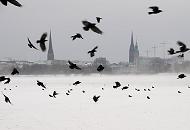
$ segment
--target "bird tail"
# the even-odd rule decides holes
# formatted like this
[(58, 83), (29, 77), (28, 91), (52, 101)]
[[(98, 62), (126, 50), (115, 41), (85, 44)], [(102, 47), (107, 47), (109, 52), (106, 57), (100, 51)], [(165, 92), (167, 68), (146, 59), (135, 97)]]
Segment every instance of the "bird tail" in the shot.
[(149, 15), (153, 14), (155, 12), (148, 12)]

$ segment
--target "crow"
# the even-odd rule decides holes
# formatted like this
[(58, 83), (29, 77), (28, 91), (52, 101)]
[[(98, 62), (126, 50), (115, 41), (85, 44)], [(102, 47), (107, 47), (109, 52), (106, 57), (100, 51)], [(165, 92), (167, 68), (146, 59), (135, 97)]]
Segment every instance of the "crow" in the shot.
[(94, 103), (95, 102), (97, 102), (99, 100), (100, 96), (95, 96), (97, 95), (93, 96)]
[(19, 74), (19, 72), (15, 67), (11, 73), (11, 75)]
[(186, 75), (185, 74), (181, 74), (177, 76), (179, 77), (176, 79), (182, 79), (186, 77)]
[(0, 1), (3, 5), (7, 6), (7, 2), (8, 2), (18, 7), (22, 7), (22, 6), (18, 1), (14, 0), (0, 0)]
[(180, 91), (178, 91), (178, 93), (183, 93)]
[(56, 98), (56, 95), (60, 94), (55, 91), (53, 93), (53, 97)]
[(84, 25), (83, 29), (86, 31), (88, 31), (90, 29), (96, 33), (100, 34), (104, 34), (103, 33), (97, 26), (96, 28), (96, 25), (97, 24), (86, 21), (82, 21), (83, 25)]
[(2, 91), (3, 97), (4, 95), (5, 101), (6, 103), (10, 103), (12, 105), (11, 101), (10, 100), (7, 96), (3, 94), (3, 93)]
[(149, 15), (153, 14), (157, 14), (161, 12), (164, 12), (158, 8), (160, 7), (154, 6), (148, 8), (152, 9), (152, 12), (148, 12)]
[(101, 20), (103, 19), (100, 17), (96, 17), (97, 22), (100, 23), (100, 19)]
[(40, 40), (35, 41), (40, 44), (40, 47), (43, 52), (46, 51), (46, 47), (45, 43), (47, 40), (46, 41), (47, 33), (43, 33), (40, 39)]
[(88, 55), (89, 53), (91, 58), (92, 57), (95, 56), (95, 52), (98, 52), (95, 50), (99, 47), (97, 46), (95, 46), (92, 50), (88, 51)]
[(5, 84), (8, 84), (10, 82), (10, 78), (6, 78), (5, 76), (1, 76), (0, 78), (0, 82), (1, 82), (6, 80), (7, 81), (3, 83)]
[(115, 82), (116, 86), (113, 86), (113, 88), (117, 88), (121, 86), (120, 82)]
[(27, 38), (29, 43), (28, 45), (30, 48), (34, 48), (34, 49), (38, 50), (32, 43), (29, 38)]
[(100, 72), (104, 70), (104, 69), (103, 65), (99, 65), (97, 69), (98, 72)]
[(76, 81), (76, 82), (72, 84), (75, 85), (75, 86), (81, 83), (80, 81)]
[(127, 86), (125, 86), (121, 89), (124, 90), (130, 88)]
[(127, 96), (131, 97), (133, 96), (129, 95)]
[(84, 89), (82, 92), (85, 93)]
[(183, 42), (179, 41), (177, 41), (177, 43), (180, 47), (179, 51), (176, 51), (176, 53), (183, 53), (190, 50), (190, 48), (187, 48), (185, 44)]
[(72, 69), (76, 69), (81, 70), (81, 68), (80, 68), (75, 64), (70, 61), (68, 61), (69, 65), (69, 68)]
[(147, 99), (150, 99), (149, 95), (148, 97), (147, 95)]
[(45, 90), (46, 88), (47, 87), (43, 84), (44, 83), (37, 80), (37, 85), (43, 87)]
[(175, 54), (175, 50), (172, 48), (169, 49), (171, 50), (168, 50), (169, 55), (171, 55)]
[(151, 91), (149, 88), (148, 91)]
[(76, 33), (76, 35), (71, 36), (72, 40), (76, 40), (74, 39), (79, 38), (83, 39), (82, 35), (78, 33)]

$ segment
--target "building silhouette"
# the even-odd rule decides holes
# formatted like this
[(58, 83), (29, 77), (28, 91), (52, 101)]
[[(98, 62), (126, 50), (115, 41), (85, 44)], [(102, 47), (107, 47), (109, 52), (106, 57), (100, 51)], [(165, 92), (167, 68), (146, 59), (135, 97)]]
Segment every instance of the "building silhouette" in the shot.
[(131, 35), (131, 42), (129, 52), (129, 63), (132, 64), (137, 64), (139, 56), (139, 51), (137, 42), (136, 40), (136, 45), (134, 45), (133, 32)]
[(52, 43), (51, 30), (50, 31), (49, 43), (49, 47), (47, 56), (47, 60), (54, 60), (54, 55)]

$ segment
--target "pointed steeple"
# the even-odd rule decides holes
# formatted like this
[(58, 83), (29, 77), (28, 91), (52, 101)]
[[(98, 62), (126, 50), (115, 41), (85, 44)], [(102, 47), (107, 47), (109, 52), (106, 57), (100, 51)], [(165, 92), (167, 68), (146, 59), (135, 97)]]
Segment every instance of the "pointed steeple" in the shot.
[(135, 49), (136, 57), (139, 57), (139, 52), (137, 39), (136, 42)]
[(51, 30), (50, 31), (49, 44), (49, 48), (47, 58), (47, 60), (54, 60), (54, 55), (52, 43)]
[(129, 53), (129, 63), (133, 63), (132, 64), (134, 63), (135, 49), (133, 37), (133, 33), (132, 31), (131, 37), (131, 41)]

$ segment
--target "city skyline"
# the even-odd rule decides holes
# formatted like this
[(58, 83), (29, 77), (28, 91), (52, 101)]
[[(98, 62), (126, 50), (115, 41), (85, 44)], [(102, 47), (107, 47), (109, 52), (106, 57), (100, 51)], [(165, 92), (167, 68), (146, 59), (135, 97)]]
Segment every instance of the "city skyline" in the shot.
[[(185, 0), (181, 1), (173, 1), (169, 0), (163, 1), (153, 1), (155, 2), (146, 1), (140, 2), (136, 0), (132, 1), (133, 0), (126, 1), (122, 0), (110, 2), (106, 8), (107, 0), (103, 1), (89, 1), (83, 0), (79, 2), (69, 1), (47, 1), (43, 0), (39, 1), (25, 1), (21, 0), (20, 2), (23, 4), (23, 8), (17, 8), (11, 5), (7, 8), (1, 5), (0, 11), (1, 19), (1, 40), (0, 59), (10, 57), (14, 59), (34, 61), (43, 60), (47, 59), (47, 54), (32, 50), (27, 47), (27, 36), (34, 42), (38, 39), (43, 32), (49, 32), (50, 28), (52, 31), (54, 45), (55, 59), (88, 60), (93, 60), (98, 57), (106, 57), (110, 62), (128, 61), (129, 56), (128, 52), (130, 45), (131, 32), (135, 33), (133, 38), (137, 39), (141, 56), (146, 56), (148, 49), (150, 57), (154, 56), (154, 46), (158, 46), (156, 50), (156, 56), (163, 58), (165, 52), (165, 57), (171, 57), (167, 55), (167, 50), (171, 47), (177, 48), (176, 41), (180, 40), (189, 45), (190, 39), (188, 35), (190, 31), (188, 28), (189, 19), (184, 13), (189, 11), (189, 1)], [(92, 22), (96, 21), (95, 16), (99, 16), (103, 18), (101, 23), (96, 26), (101, 28), (104, 32), (102, 36), (97, 35), (92, 32), (87, 33), (83, 31), (81, 21), (86, 19)], [(148, 6), (157, 5), (164, 11), (156, 16), (148, 16)], [(87, 51), (98, 44), (99, 48), (95, 58), (90, 58)], [(72, 41), (70, 36), (78, 32), (84, 36), (84, 40), (80, 40)], [(189, 53), (186, 53), (185, 57), (186, 61), (190, 58)], [(164, 47), (159, 43), (168, 43), (163, 51)], [(85, 2), (86, 8), (80, 8)], [(94, 8), (89, 7), (91, 4), (95, 4)], [(79, 11), (73, 11), (73, 9), (67, 7), (72, 7)], [(121, 7), (119, 9), (115, 6)]]

